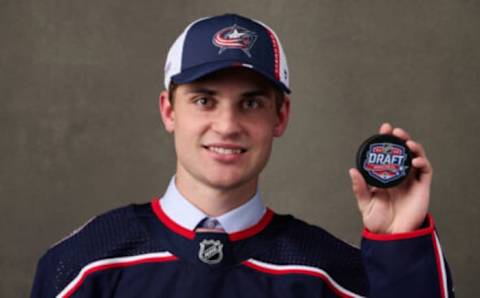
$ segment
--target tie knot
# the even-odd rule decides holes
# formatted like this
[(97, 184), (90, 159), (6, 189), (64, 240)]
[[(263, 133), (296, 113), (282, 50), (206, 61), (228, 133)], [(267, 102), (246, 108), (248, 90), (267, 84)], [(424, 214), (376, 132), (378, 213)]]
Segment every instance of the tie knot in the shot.
[(221, 228), (221, 226), (218, 220), (214, 218), (211, 218), (207, 217), (203, 222), (203, 224), (201, 226), (205, 228), (209, 228), (213, 229), (216, 228)]
[(198, 231), (207, 231), (207, 230), (211, 231), (220, 232), (224, 232), (224, 231), (221, 225), (217, 219), (207, 217), (200, 222), (198, 226)]

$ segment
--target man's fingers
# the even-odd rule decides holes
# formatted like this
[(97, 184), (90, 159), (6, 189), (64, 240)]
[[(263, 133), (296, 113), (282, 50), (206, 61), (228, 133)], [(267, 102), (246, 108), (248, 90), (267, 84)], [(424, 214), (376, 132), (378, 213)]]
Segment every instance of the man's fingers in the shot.
[(410, 140), (411, 138), (410, 134), (405, 130), (401, 128), (393, 128), (393, 127), (390, 123), (386, 122), (382, 124), (379, 130), (379, 133), (382, 134), (390, 134), (395, 136), (405, 141)]
[(417, 157), (412, 160), (412, 164), (414, 168), (417, 168), (420, 172), (425, 173), (430, 173), (432, 170), (430, 163), (428, 160), (428, 159), (421, 157)]
[(349, 174), (352, 182), (352, 189), (354, 194), (357, 199), (358, 205), (360, 209), (362, 213), (365, 207), (370, 201), (371, 197), (371, 193), (367, 186), (366, 182), (359, 171), (356, 169), (352, 168), (349, 170)]
[(410, 136), (404, 129), (400, 128), (394, 128), (392, 134), (395, 136), (405, 141), (410, 140), (411, 138)]
[(392, 124), (385, 122), (387, 123), (383, 123), (380, 127), (379, 132), (381, 134), (391, 134), (393, 129), (391, 125)]
[(422, 145), (412, 140), (409, 140), (405, 143), (415, 156), (422, 157), (426, 158), (426, 154), (424, 149)]

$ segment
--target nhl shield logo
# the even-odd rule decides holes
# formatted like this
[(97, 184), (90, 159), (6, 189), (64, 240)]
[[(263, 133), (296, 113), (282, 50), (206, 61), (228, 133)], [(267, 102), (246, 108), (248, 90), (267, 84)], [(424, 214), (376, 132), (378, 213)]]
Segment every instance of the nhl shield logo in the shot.
[(367, 171), (370, 176), (379, 181), (385, 183), (401, 178), (406, 175), (407, 166), (405, 164), (407, 157), (404, 146), (402, 146), (390, 143), (376, 143), (370, 145), (369, 149), (366, 153), (366, 158), (363, 167), (365, 171)]
[(221, 262), (223, 258), (223, 244), (218, 240), (211, 240), (205, 239), (200, 243), (200, 247), (198, 255), (199, 259), (203, 262), (207, 264), (216, 264)]
[(222, 29), (216, 33), (213, 37), (212, 41), (214, 45), (220, 48), (220, 50), (218, 54), (222, 54), (225, 50), (230, 49), (237, 49), (242, 50), (248, 57), (252, 57), (251, 56), (250, 50), (254, 44), (257, 38), (257, 34), (235, 24), (235, 25)]

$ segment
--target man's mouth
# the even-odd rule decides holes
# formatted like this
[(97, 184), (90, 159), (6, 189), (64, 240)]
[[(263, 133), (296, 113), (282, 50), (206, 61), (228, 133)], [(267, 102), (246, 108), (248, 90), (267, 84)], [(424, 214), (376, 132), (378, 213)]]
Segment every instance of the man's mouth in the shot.
[(213, 152), (218, 153), (216, 154), (226, 155), (241, 154), (247, 151), (246, 149), (238, 147), (234, 147), (212, 146), (202, 146), (206, 149)]

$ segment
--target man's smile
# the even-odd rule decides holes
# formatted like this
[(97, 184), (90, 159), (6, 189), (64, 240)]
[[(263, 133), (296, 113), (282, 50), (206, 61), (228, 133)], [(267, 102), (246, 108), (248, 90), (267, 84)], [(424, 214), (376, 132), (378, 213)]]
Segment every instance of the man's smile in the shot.
[(203, 148), (207, 149), (208, 151), (213, 152), (217, 154), (228, 156), (229, 155), (239, 155), (244, 153), (248, 150), (247, 149), (241, 146), (236, 145), (232, 144), (213, 144), (209, 145), (203, 145)]

